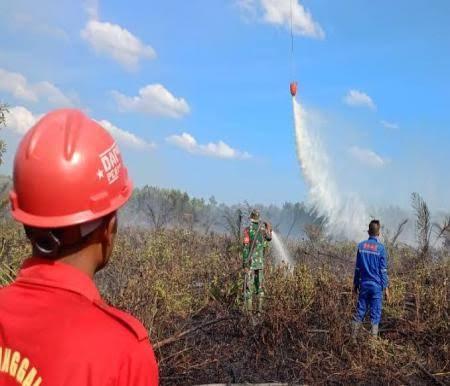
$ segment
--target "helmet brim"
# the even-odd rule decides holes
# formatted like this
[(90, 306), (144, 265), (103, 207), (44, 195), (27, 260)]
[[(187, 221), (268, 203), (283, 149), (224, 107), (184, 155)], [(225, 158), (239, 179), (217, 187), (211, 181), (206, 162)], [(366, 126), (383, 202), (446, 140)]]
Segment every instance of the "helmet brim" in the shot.
[(101, 218), (119, 209), (128, 201), (132, 194), (133, 190), (133, 184), (130, 178), (127, 178), (127, 181), (123, 189), (121, 194), (113, 198), (107, 208), (99, 211), (87, 210), (73, 214), (71, 214), (60, 216), (41, 216), (28, 213), (22, 210), (12, 202), (12, 207), (11, 214), (16, 221), (28, 226), (42, 228), (49, 228), (53, 229), (82, 224), (91, 221)]

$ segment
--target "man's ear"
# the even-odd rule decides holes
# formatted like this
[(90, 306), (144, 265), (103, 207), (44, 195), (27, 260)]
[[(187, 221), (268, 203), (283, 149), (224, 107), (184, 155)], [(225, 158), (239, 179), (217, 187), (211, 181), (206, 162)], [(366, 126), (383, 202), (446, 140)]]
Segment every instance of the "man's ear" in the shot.
[(115, 213), (111, 215), (106, 217), (104, 221), (105, 221), (103, 226), (102, 233), (101, 232), (102, 243), (105, 243), (107, 247), (110, 247), (112, 244), (115, 236), (117, 232), (117, 217)]

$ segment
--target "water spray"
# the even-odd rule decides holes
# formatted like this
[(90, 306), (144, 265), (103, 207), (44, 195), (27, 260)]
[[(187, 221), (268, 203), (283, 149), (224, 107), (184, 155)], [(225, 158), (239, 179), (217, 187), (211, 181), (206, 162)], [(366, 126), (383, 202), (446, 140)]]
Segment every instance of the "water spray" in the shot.
[(339, 236), (355, 240), (364, 237), (364, 231), (368, 218), (366, 209), (358, 197), (343, 197), (340, 192), (333, 177), (326, 152), (323, 148), (319, 137), (315, 136), (313, 131), (309, 130), (306, 120), (306, 112), (293, 95), (293, 105), (294, 121), (297, 155), (303, 175), (309, 187), (309, 200), (319, 216), (325, 217), (325, 230), (335, 236)]
[[(312, 204), (319, 216), (325, 217), (325, 230), (329, 233), (332, 226), (334, 236), (341, 236), (355, 240), (363, 237), (368, 218), (366, 209), (358, 197), (342, 197), (331, 174), (326, 153), (323, 149), (320, 141), (308, 128), (305, 122), (305, 112), (296, 99), (298, 84), (293, 80), (290, 84), (290, 92), (293, 102), (294, 122), (298, 159), (304, 176), (309, 187), (309, 196)], [(291, 77), (294, 78), (294, 66), (295, 62), (293, 17), (292, 0), (290, 0), (290, 43)]]
[(274, 249), (274, 255), (278, 263), (288, 265), (289, 267), (293, 267), (294, 263), (289, 253), (285, 247), (281, 239), (276, 232), (272, 231), (272, 238)]

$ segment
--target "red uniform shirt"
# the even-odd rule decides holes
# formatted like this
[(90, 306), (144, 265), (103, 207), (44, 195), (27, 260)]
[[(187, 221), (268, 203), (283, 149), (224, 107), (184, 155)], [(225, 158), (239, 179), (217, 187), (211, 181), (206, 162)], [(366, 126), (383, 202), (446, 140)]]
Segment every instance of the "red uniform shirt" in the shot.
[(85, 274), (70, 265), (35, 258), (31, 258), (25, 262), (16, 281), (10, 286), (0, 289), (0, 386), (7, 386), (152, 386), (158, 384), (158, 370), (154, 354), (148, 339), (147, 332), (143, 325), (130, 315), (108, 306), (103, 302), (93, 281)]

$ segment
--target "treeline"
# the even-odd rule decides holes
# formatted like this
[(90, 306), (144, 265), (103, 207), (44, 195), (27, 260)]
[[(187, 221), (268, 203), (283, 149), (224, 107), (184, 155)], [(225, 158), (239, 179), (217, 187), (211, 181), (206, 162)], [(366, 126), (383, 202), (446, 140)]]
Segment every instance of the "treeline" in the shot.
[[(173, 189), (164, 189), (152, 186), (146, 186), (135, 189), (131, 199), (120, 212), (121, 223), (125, 225), (142, 226), (152, 229), (160, 230), (168, 228), (183, 227), (205, 233), (215, 232), (219, 233), (228, 232), (237, 237), (247, 222), (249, 213), (253, 207), (247, 203), (228, 205), (218, 202), (213, 196), (206, 200), (202, 198), (191, 197), (185, 192)], [(260, 210), (263, 219), (272, 223), (274, 229), (284, 236), (295, 238), (303, 236), (306, 225), (321, 223), (319, 219), (302, 203), (292, 203), (286, 202), (282, 206), (272, 205), (267, 206), (261, 205), (255, 206)], [(9, 216), (8, 197), (9, 192), (12, 187), (12, 181), (10, 177), (0, 175), (0, 216), (4, 218)]]
[[(253, 207), (248, 203), (229, 205), (218, 203), (214, 196), (207, 199), (191, 197), (186, 193), (179, 190), (169, 189), (163, 189), (151, 186), (146, 186), (135, 189), (131, 200), (121, 212), (121, 221), (128, 225), (139, 225), (158, 230), (166, 228), (183, 227), (207, 233), (214, 232), (228, 232), (237, 237), (247, 222), (249, 213)], [(262, 219), (271, 222), (275, 230), (287, 237), (297, 238), (303, 236), (306, 225), (315, 224), (320, 224), (320, 219), (302, 203), (292, 203), (286, 202), (282, 206), (272, 205), (255, 205), (261, 212)]]
[[(152, 186), (145, 186), (135, 189), (131, 199), (120, 212), (120, 220), (123, 225), (143, 227), (156, 230), (179, 228), (194, 230), (206, 234), (227, 232), (238, 240), (242, 232), (242, 228), (247, 225), (249, 214), (253, 207), (247, 202), (230, 205), (218, 203), (213, 195), (208, 199), (192, 197), (185, 192), (174, 189), (165, 189)], [(383, 224), (383, 239), (389, 245), (394, 245), (398, 242), (419, 246), (425, 256), (429, 254), (429, 249), (441, 245), (450, 249), (450, 215), (444, 213), (432, 214), (425, 200), (418, 193), (412, 193), (411, 198), (412, 213), (396, 207), (377, 208), (376, 217), (381, 219)], [(319, 240), (324, 238), (326, 233), (323, 226), (325, 219), (320, 217), (309, 207), (302, 203), (285, 202), (281, 205), (255, 205), (261, 211), (262, 219), (271, 223), (275, 231), (287, 238), (296, 239), (306, 238), (310, 240)], [(9, 192), (12, 187), (11, 177), (0, 175), (0, 218), (9, 218)]]

